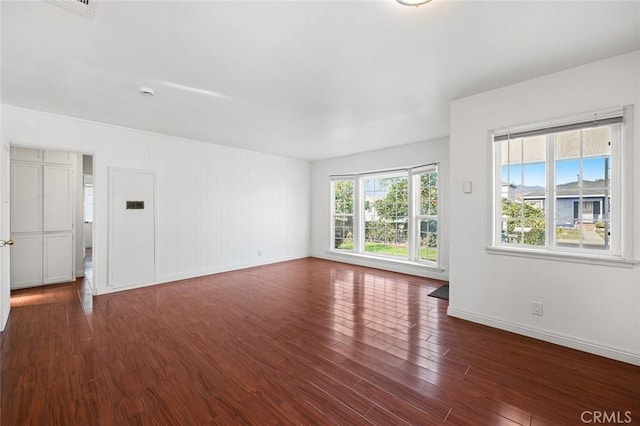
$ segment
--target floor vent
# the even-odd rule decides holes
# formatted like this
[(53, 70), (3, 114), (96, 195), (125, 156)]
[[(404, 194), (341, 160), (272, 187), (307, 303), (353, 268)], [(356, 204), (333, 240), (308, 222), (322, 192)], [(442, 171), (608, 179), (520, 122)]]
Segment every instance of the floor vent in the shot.
[(94, 14), (95, 4), (95, 0), (45, 0), (46, 2), (57, 6), (87, 18), (92, 18)]

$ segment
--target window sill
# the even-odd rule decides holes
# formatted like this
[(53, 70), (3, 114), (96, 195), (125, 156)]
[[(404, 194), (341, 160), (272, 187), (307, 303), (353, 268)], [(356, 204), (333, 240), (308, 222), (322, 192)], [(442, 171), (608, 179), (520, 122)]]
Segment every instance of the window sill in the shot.
[(587, 254), (581, 254), (561, 252), (555, 252), (523, 248), (503, 247), (487, 247), (486, 250), (489, 254), (533, 258), (546, 260), (588, 264), (595, 265), (631, 268), (640, 262), (633, 260)]
[(407, 266), (414, 267), (419, 267), (431, 271), (441, 273), (445, 271), (445, 270), (438, 266), (424, 262), (411, 261), (406, 259), (398, 259), (388, 256), (379, 256), (360, 253), (338, 250), (329, 250), (326, 252), (332, 255), (343, 256), (353, 258), (357, 258), (365, 260), (372, 260)]

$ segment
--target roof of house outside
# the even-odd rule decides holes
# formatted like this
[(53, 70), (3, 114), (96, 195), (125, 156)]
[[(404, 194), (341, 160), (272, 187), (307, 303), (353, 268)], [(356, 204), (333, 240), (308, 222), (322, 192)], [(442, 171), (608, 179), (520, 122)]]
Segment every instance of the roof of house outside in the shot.
[[(592, 181), (584, 180), (582, 193), (583, 197), (595, 198), (596, 197), (604, 197), (607, 189), (604, 185), (604, 181), (600, 180)], [(577, 182), (571, 182), (559, 185), (556, 188), (556, 198), (579, 198), (579, 183)], [(525, 199), (545, 198), (545, 191), (539, 187), (535, 187), (535, 190), (527, 192), (527, 186), (522, 186), (522, 198)]]

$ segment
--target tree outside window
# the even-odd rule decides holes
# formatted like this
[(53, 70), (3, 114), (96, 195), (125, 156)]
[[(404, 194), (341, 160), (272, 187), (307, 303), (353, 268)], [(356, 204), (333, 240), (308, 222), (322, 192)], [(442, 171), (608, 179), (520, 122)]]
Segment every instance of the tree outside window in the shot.
[(381, 173), (371, 173), (347, 177), (337, 177), (332, 179), (332, 197), (333, 201), (332, 224), (332, 249), (407, 260), (434, 263), (438, 263), (438, 174), (436, 165)]

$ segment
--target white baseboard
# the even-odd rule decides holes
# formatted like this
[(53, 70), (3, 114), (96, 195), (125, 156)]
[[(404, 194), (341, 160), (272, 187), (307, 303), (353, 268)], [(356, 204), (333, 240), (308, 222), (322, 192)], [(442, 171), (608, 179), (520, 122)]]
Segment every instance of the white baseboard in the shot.
[(630, 352), (623, 349), (607, 346), (591, 341), (547, 330), (539, 329), (525, 325), (507, 321), (497, 318), (458, 309), (449, 305), (447, 313), (449, 316), (458, 318), (481, 324), (533, 338), (593, 354), (605, 357), (640, 366), (640, 354)]
[(447, 271), (438, 270), (415, 264), (412, 264), (408, 262), (404, 263), (396, 261), (391, 261), (381, 258), (373, 258), (369, 256), (363, 256), (350, 254), (348, 255), (342, 255), (335, 253), (328, 252), (324, 253), (312, 253), (311, 256), (317, 258), (345, 263), (368, 267), (411, 275), (440, 280), (448, 281), (449, 277)]
[(279, 259), (273, 259), (262, 262), (257, 262), (228, 266), (213, 268), (208, 270), (166, 277), (161, 277), (151, 282), (141, 283), (126, 286), (112, 287), (101, 287), (96, 289), (96, 295), (101, 295), (113, 293), (167, 283), (206, 276), (221, 273), (261, 266), (305, 258), (310, 256), (304, 255)]

